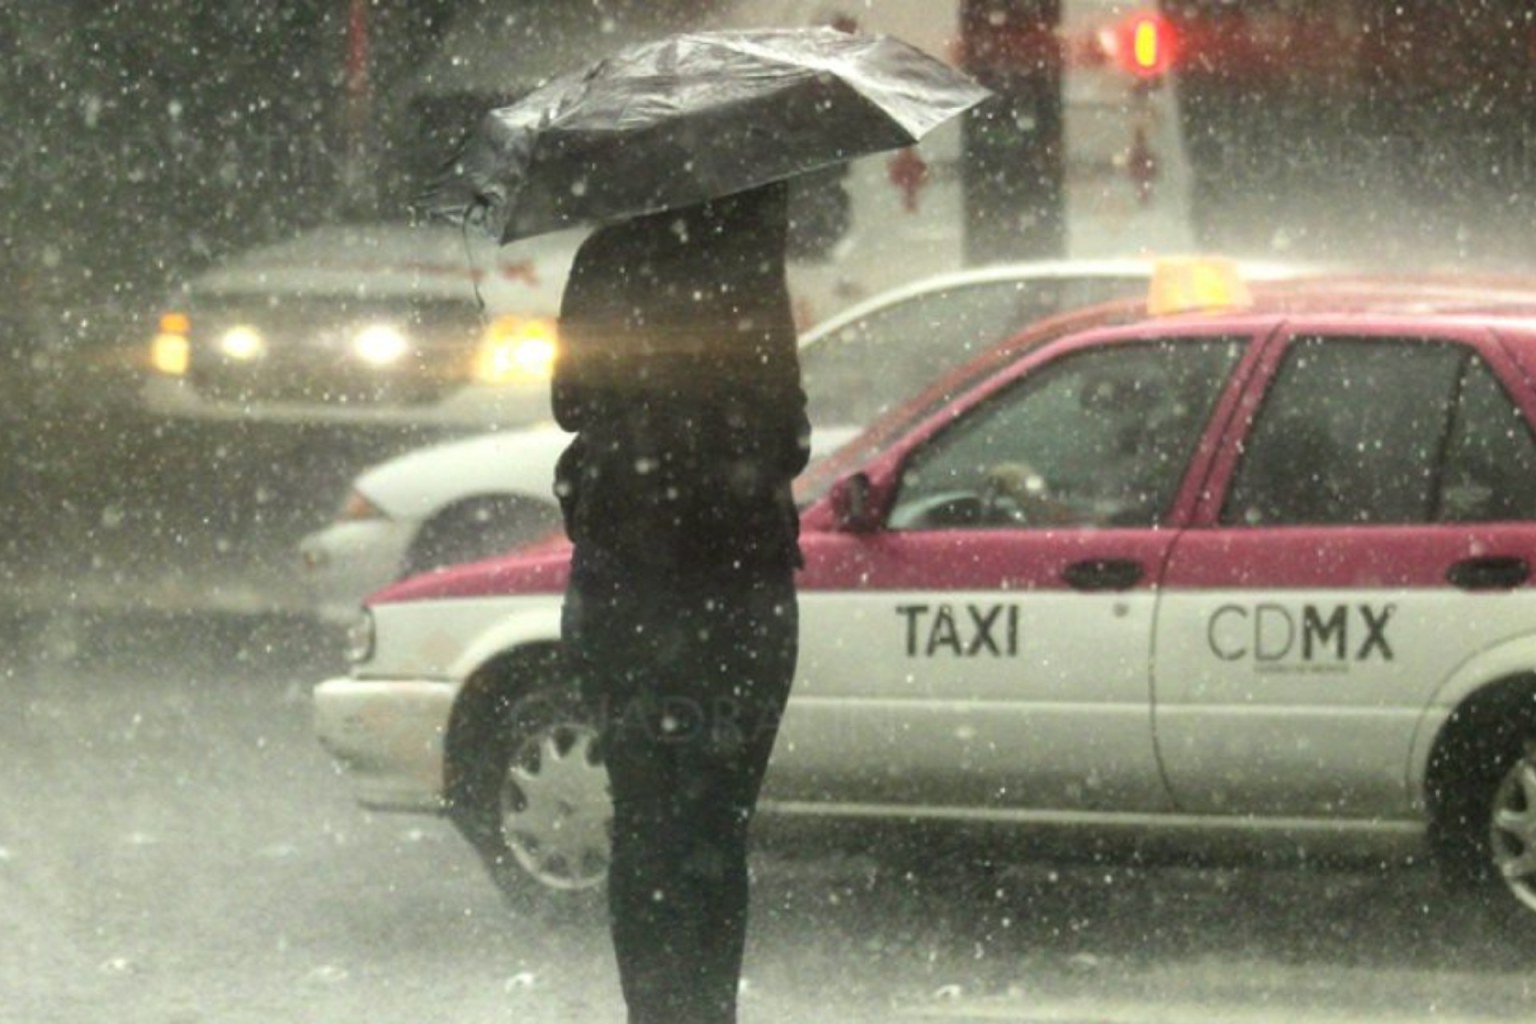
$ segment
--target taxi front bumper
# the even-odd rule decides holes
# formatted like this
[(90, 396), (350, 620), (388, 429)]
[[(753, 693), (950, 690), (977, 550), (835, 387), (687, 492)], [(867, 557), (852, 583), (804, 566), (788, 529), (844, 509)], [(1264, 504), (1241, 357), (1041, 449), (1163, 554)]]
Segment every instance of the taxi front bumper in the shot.
[(444, 809), (444, 740), (459, 684), (450, 681), (409, 679), (362, 680), (345, 677), (319, 683), (313, 692), (315, 728), (320, 743), (351, 783), (357, 802), (372, 809), (438, 813)]

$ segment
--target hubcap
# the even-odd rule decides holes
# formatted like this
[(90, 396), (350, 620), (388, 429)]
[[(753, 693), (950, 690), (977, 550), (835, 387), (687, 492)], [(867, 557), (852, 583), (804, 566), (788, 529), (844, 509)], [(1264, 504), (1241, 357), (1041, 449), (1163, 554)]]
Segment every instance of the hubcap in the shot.
[(502, 829), (508, 846), (519, 865), (541, 884), (555, 889), (578, 890), (601, 884), (608, 871), (612, 810), (606, 773), (597, 748), (597, 732), (590, 726), (571, 721), (546, 725), (527, 738), (510, 757), (507, 777), (501, 791)]
[(1517, 899), (1529, 909), (1536, 911), (1536, 755), (1529, 751), (1514, 765), (1498, 787), (1493, 801), (1490, 840), (1494, 866)]

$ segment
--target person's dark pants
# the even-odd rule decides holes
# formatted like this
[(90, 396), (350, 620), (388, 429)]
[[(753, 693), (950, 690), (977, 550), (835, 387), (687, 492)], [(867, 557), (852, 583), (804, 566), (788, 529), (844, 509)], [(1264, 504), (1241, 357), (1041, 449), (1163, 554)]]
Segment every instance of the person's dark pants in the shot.
[(797, 609), (791, 570), (740, 574), (738, 578), (640, 583), (577, 570), (567, 595), (563, 628), (567, 651), (589, 704), (603, 717), (603, 748), (615, 806), (609, 898), (613, 938), (630, 1024), (727, 1024), (734, 1023), (748, 909), (747, 831), (794, 673), (798, 642)]

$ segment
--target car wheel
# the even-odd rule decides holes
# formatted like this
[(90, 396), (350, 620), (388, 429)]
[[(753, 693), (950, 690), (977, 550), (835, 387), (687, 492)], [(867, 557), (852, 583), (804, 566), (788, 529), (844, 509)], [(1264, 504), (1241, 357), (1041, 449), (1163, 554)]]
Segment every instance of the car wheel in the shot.
[(560, 522), (559, 509), (553, 503), (506, 495), (493, 495), (464, 500), (442, 510), (422, 525), (408, 550), (402, 567), (404, 575), (412, 575), (447, 566), (494, 556), (531, 541), (556, 528)]
[(1488, 818), (1488, 840), (1493, 869), (1522, 913), (1529, 914), (1536, 922), (1536, 740), (1526, 739), (1519, 755), (1510, 762), (1494, 793)]
[(1490, 741), (1464, 744), (1435, 802), (1432, 843), (1442, 875), (1456, 888), (1470, 893), (1501, 924), (1536, 939), (1536, 724), (1518, 720), (1503, 722)]
[(478, 783), (465, 787), (465, 805), (455, 808), (454, 821), (480, 855), (496, 885), (514, 908), (527, 909), (532, 901), (595, 892), (606, 881), (610, 852), (612, 809), (597, 727), (572, 691), (553, 685), (538, 685), (506, 704), (495, 727), (471, 754)]

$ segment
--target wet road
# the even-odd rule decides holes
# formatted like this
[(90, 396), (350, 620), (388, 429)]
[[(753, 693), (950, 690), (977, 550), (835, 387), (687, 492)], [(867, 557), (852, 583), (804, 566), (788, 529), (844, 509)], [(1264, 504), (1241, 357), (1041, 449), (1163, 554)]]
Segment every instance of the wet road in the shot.
[[(442, 821), (360, 812), (310, 736), (308, 686), (335, 666), (331, 638), (294, 622), (175, 617), (82, 628), (39, 620), (7, 623), (0, 708), (0, 1022), (320, 1022), (621, 1022), (623, 1015), (601, 918), (592, 906), (510, 917), (467, 850)], [(1250, 869), (1166, 870), (1010, 865), (986, 874), (935, 867), (904, 876), (914, 860), (877, 859), (866, 849), (802, 853), (776, 848), (760, 855), (742, 1024), (899, 1021), (905, 1019), (1089, 1022), (1524, 1021), (1536, 1014), (1529, 950), (1513, 947), (1446, 902), (1430, 878)]]

